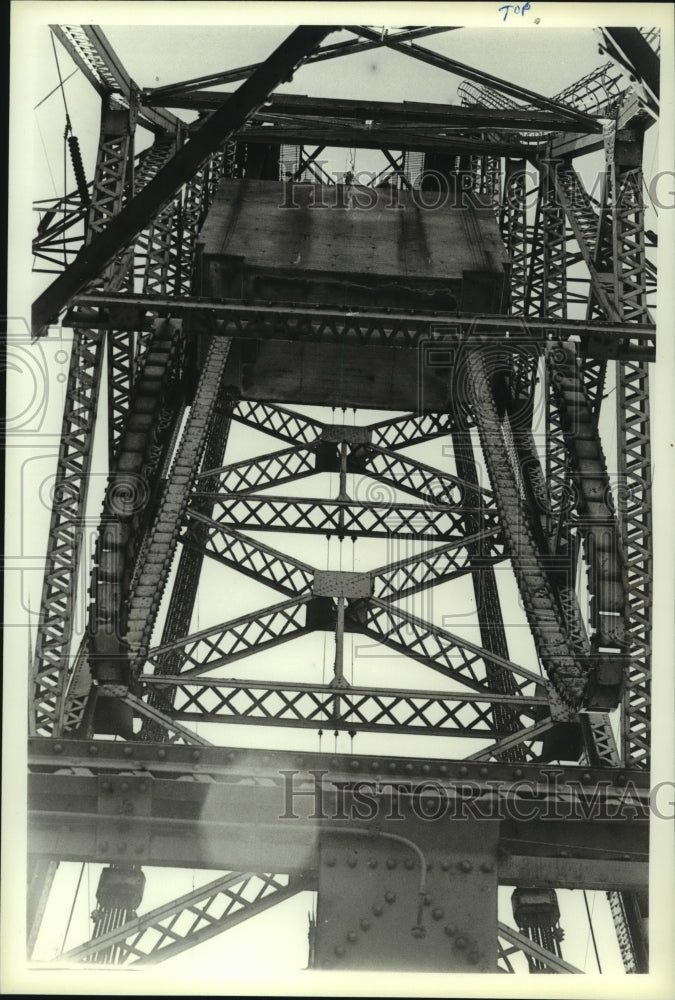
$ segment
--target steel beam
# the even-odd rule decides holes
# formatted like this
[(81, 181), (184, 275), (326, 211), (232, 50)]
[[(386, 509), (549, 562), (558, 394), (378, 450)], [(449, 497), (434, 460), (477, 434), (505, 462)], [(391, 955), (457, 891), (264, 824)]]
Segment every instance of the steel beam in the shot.
[(499, 341), (509, 337), (535, 345), (567, 341), (579, 342), (583, 353), (593, 357), (654, 361), (656, 337), (654, 325), (647, 322), (638, 325), (616, 318), (608, 323), (530, 316), (512, 319), (503, 315), (482, 314), (471, 316), (449, 314), (427, 315), (353, 309), (341, 311), (321, 308), (251, 305), (193, 296), (182, 296), (174, 301), (169, 297), (122, 293), (88, 293), (78, 297), (77, 304), (68, 315), (68, 322), (76, 328), (82, 327), (146, 329), (155, 314), (184, 318), (193, 334), (217, 334), (235, 338), (294, 340), (352, 344), (356, 347), (383, 346), (404, 349), (416, 349), (423, 343), (441, 338), (459, 343), (480, 339)]
[[(559, 114), (573, 122), (578, 122), (590, 131), (601, 132), (601, 124), (590, 116), (555, 100), (546, 98), (539, 94), (444, 56), (411, 42), (407, 45), (390, 37), (385, 39), (385, 43), (388, 47), (422, 61), (428, 64), (485, 85), (518, 100), (525, 101), (537, 108)], [(362, 26), (350, 26), (349, 30), (370, 40), (377, 39), (377, 34), (370, 29)]]

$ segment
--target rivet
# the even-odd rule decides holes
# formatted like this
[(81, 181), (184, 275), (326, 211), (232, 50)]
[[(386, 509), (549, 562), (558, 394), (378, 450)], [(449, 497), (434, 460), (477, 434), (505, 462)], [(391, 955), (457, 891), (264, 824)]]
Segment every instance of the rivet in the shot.
[(459, 870), (465, 873), (469, 873), (472, 869), (472, 863), (467, 860), (462, 860), (459, 864)]
[(334, 867), (336, 863), (336, 861), (335, 857), (330, 857), (325, 860), (325, 864), (329, 867)]
[(347, 940), (351, 943), (352, 943), (356, 942), (358, 938), (357, 934), (353, 931), (351, 931), (347, 933)]
[(194, 761), (198, 761), (200, 758), (201, 754), (199, 750), (193, 750), (191, 753), (191, 757)]
[(361, 929), (365, 931), (369, 930), (371, 926), (371, 922), (370, 920), (366, 918), (362, 918), (360, 921), (360, 925)]
[(325, 957), (322, 961), (323, 968), (324, 967), (330, 967), (331, 963), (330, 959), (326, 958)]
[(360, 770), (360, 762), (357, 760), (353, 760), (350, 762), (350, 766), (353, 771), (357, 771)]
[(479, 772), (480, 776), (485, 777), (489, 774), (489, 768), (486, 766), (482, 766), (479, 768)]
[(431, 770), (430, 766), (428, 764), (424, 764), (422, 767), (422, 772), (425, 774), (429, 774)]
[[(124, 746), (123, 751), (123, 755), (127, 757), (131, 757), (133, 753), (133, 749), (129, 746)], [(164, 755), (165, 757), (165, 753), (164, 751)]]
[(461, 935), (455, 938), (455, 947), (459, 950), (464, 950), (467, 945), (467, 939)]
[(480, 959), (481, 955), (478, 951), (472, 950), (468, 955), (468, 961), (472, 964), (477, 964)]
[(490, 862), (482, 862), (480, 866), (481, 871), (485, 873), (491, 873), (494, 869), (494, 865)]
[(101, 783), (101, 787), (102, 791), (107, 792), (111, 791), (112, 787), (111, 783), (108, 781), (104, 781)]
[(460, 776), (466, 776), (468, 773), (468, 768), (463, 765), (459, 767), (459, 772)]
[(377, 867), (378, 863), (377, 859), (374, 858), (370, 858), (368, 862), (368, 867), (372, 869), (378, 868)]
[(233, 762), (236, 758), (235, 752), (229, 751), (226, 756), (226, 760), (229, 762)]
[(372, 911), (374, 915), (379, 917), (383, 914), (384, 910), (383, 906), (380, 904), (373, 904)]
[(330, 764), (332, 768), (337, 768), (339, 763), (337, 758), (335, 757), (334, 757), (330, 759)]
[(513, 773), (515, 778), (519, 779), (523, 777), (524, 772), (523, 772), (522, 768), (516, 768)]
[(569, 852), (567, 851), (560, 851), (559, 856), (562, 858), (568, 858), (569, 856)]
[(450, 925), (445, 925), (444, 930), (446, 936), (450, 937), (454, 936), (455, 932), (455, 928)]
[(630, 861), (631, 859), (631, 855), (629, 854), (623, 854), (622, 856), (622, 860), (626, 861)]
[(139, 784), (139, 791), (143, 792), (146, 790), (147, 786), (146, 782), (142, 780)]
[(166, 757), (166, 752), (167, 751), (162, 748), (160, 748), (157, 752), (157, 757), (160, 759), (165, 759)]
[(615, 779), (617, 783), (621, 783), (625, 782), (626, 778), (626, 774), (623, 772), (619, 772), (621, 773), (617, 774), (616, 779)]
[(390, 870), (394, 870), (397, 866), (397, 862), (394, 858), (390, 857), (389, 856), (386, 860), (386, 867)]
[(443, 861), (440, 865), (441, 870), (446, 872), (450, 869), (450, 865), (447, 861)]
[(375, 773), (379, 771), (381, 766), (379, 761), (374, 761), (371, 766), (371, 770)]
[(435, 907), (431, 912), (433, 919), (438, 920), (442, 919), (444, 915), (444, 910), (440, 907)]
[(385, 894), (385, 901), (390, 904), (394, 903), (396, 900), (396, 894), (388, 890)]
[(55, 743), (53, 746), (53, 753), (58, 754), (62, 753), (63, 749), (63, 745), (60, 743)]
[(343, 956), (345, 952), (344, 946), (342, 945), (336, 945), (334, 948), (334, 953), (339, 957)]
[(118, 844), (118, 850), (121, 852), (125, 852), (127, 848), (127, 846), (126, 842), (122, 842)]
[(304, 757), (300, 757), (296, 759), (296, 766), (300, 768), (304, 767), (306, 762)]
[(407, 763), (404, 768), (407, 773), (412, 773), (414, 769), (413, 765), (411, 763)]
[(98, 751), (98, 747), (96, 745), (92, 744), (91, 744), (88, 751), (90, 755), (97, 755)]
[(393, 762), (388, 765), (388, 770), (393, 773), (397, 771), (397, 767), (396, 763)]
[(429, 906), (431, 904), (432, 898), (430, 894), (426, 893), (425, 895), (424, 893), (423, 901), (425, 906)]
[(404, 862), (404, 866), (406, 870), (412, 870), (414, 867), (414, 863), (413, 859), (409, 858), (407, 858)]
[(351, 856), (347, 859), (347, 863), (350, 868), (355, 868), (357, 865), (357, 859), (352, 856)]
[(442, 763), (439, 767), (439, 773), (442, 775), (446, 775), (448, 770), (447, 765), (443, 764)]
[(582, 775), (582, 781), (585, 783), (590, 783), (592, 779), (592, 775), (588, 772), (584, 772)]
[(122, 792), (128, 792), (130, 787), (128, 782), (124, 781), (123, 781), (120, 786)]

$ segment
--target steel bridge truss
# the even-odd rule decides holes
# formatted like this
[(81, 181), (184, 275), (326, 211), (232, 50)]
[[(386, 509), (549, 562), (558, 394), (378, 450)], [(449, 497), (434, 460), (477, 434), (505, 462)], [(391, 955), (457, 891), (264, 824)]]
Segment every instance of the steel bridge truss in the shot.
[[(195, 295), (196, 240), (221, 177), (239, 177), (241, 139), (230, 126), (239, 113), (251, 143), (265, 116), (277, 142), (301, 146), (289, 169), (293, 178), (327, 182), (318, 160), (336, 122), (346, 134), (360, 113), (353, 107), (274, 99), (260, 106), (283, 74), (298, 65), (383, 45), (450, 72), (469, 69), (414, 42), (437, 29), (413, 29), (382, 37), (360, 26), (355, 42), (318, 47), (328, 29), (301, 29), (265, 63), (167, 88), (139, 92), (98, 28), (54, 29), (103, 98), (99, 152), (86, 213), (73, 195), (47, 208), (36, 238), (35, 253), (57, 265), (65, 234), (82, 221), (93, 264), (66, 271), (40, 303), (38, 327), (50, 308), (67, 306), (74, 333), (31, 691), (31, 801), (37, 824), (32, 853), (47, 885), (58, 860), (72, 855), (118, 865), (186, 865), (180, 822), (196, 827), (188, 795), (182, 820), (159, 807), (178, 776), (197, 782), (202, 755), (217, 753), (227, 725), (255, 725), (325, 734), (393, 733), (404, 757), (373, 762), (334, 753), (329, 765), (366, 778), (384, 771), (484, 779), (509, 766), (511, 781), (554, 761), (567, 768), (565, 781), (599, 787), (604, 770), (612, 782), (644, 784), (649, 761), (651, 566), (649, 363), (654, 358), (655, 330), (647, 302), (655, 279), (645, 240), (640, 162), (642, 117), (621, 100), (617, 77), (605, 67), (551, 101), (472, 69), (462, 100), (493, 112), (478, 134), (475, 114), (444, 123), (433, 106), (378, 108), (388, 167), (375, 182), (409, 183), (409, 149), (453, 148), (470, 166), (474, 191), (494, 208), (511, 262), (509, 316), (447, 317), (212, 302)], [(250, 336), (415, 350), (440, 327), (457, 350), (467, 376), (468, 398), (444, 412), (410, 413), (363, 425), (334, 425), (286, 407), (230, 394), (223, 379), (232, 340)], [(230, 871), (221, 856), (218, 879), (146, 914), (108, 900), (91, 941), (65, 953), (64, 960), (145, 963), (166, 959), (304, 890), (331, 900), (330, 828), (314, 865), (298, 866), (291, 841), (279, 844), (278, 864), (262, 849)], [(624, 865), (575, 846), (578, 874), (569, 875), (558, 843), (541, 859), (542, 884), (607, 889), (627, 970), (644, 971), (647, 953), (638, 927), (645, 855), (640, 832), (622, 854)], [(108, 480), (96, 550), (87, 635), (76, 651), (72, 627), (101, 375), (108, 379)], [(531, 970), (580, 971), (535, 939), (500, 922), (487, 949), (446, 925), (454, 965), (513, 971), (513, 950), (524, 952)], [(202, 629), (193, 624), (202, 571), (217, 564), (275, 591), (276, 602)], [(478, 641), (408, 609), (446, 585), (473, 588)], [(393, 655), (434, 671), (437, 685), (395, 686), (368, 666), (365, 683), (347, 677), (348, 636), (388, 664)], [(527, 666), (511, 660), (498, 580), (512, 571), (534, 647)], [(607, 365), (616, 366), (619, 494), (616, 504), (599, 430)], [(209, 106), (207, 86), (244, 78), (229, 118), (219, 105), (198, 129), (188, 129), (165, 107)], [(608, 169), (599, 202), (587, 194), (572, 157), (596, 146), (602, 123), (613, 117), (615, 130), (604, 128)], [(324, 536), (352, 555), (352, 571), (319, 568), (290, 553), (302, 536)], [(452, 737), (452, 762), (404, 763), (406, 737)], [(252, 428), (272, 441), (264, 455), (227, 462), (227, 447), (235, 427)], [(59, 811), (45, 796), (44, 773), (67, 790), (81, 777), (81, 806)], [(386, 540), (389, 559), (381, 566), (354, 568), (358, 540)], [(500, 835), (501, 854), (452, 864), (494, 875), (508, 837), (508, 823)], [(323, 636), (323, 678), (307, 681), (307, 650)], [(540, 456), (532, 425), (539, 384), (543, 385), (545, 448)], [(103, 828), (126, 810), (132, 830), (115, 848)], [(133, 156), (135, 122), (155, 132), (154, 144), (142, 158)], [(444, 458), (434, 466), (413, 457), (410, 447), (435, 441)], [(188, 392), (188, 353), (198, 339), (205, 362)], [(528, 869), (514, 861), (500, 867), (500, 881), (515, 885)], [(617, 749), (606, 712), (618, 708), (622, 724)], [(271, 671), (264, 653), (296, 639), (284, 654)], [(260, 539), (265, 531), (289, 537), (289, 552)], [(163, 818), (178, 831), (165, 845), (154, 834)], [(125, 736), (113, 749), (92, 739), (101, 731)], [(585, 609), (576, 584), (579, 565), (587, 570)], [(328, 966), (320, 934), (313, 959)], [(374, 870), (384, 858), (369, 839)], [(131, 762), (146, 759), (142, 780)], [(527, 205), (534, 170), (536, 203)]]

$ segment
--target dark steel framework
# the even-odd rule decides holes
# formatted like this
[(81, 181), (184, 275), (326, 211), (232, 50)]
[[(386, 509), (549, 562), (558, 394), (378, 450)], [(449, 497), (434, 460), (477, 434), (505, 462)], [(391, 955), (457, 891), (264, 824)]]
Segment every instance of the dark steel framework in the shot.
[[(414, 954), (425, 967), (513, 971), (512, 952), (525, 952), (531, 971), (575, 972), (550, 936), (498, 924), (475, 902), (476, 941), (446, 922), (435, 896), (425, 919), (371, 938), (366, 958), (357, 958), (356, 938), (372, 929), (372, 913), (348, 931), (349, 905), (336, 899), (354, 876), (334, 869), (365, 835), (370, 868), (397, 870), (402, 898), (418, 899), (403, 873), (413, 869), (442, 898), (426, 867), (453, 871), (450, 889), (469, 911), (477, 872), (489, 884), (600, 888), (608, 892), (626, 971), (646, 971), (646, 847), (651, 661), (651, 459), (649, 447), (649, 363), (655, 359), (655, 325), (648, 305), (656, 282), (644, 229), (642, 135), (650, 121), (610, 62), (552, 100), (457, 63), (415, 42), (444, 28), (381, 33), (350, 27), (359, 40), (322, 45), (328, 28), (300, 28), (264, 63), (153, 90), (142, 90), (129, 78), (99, 28), (52, 28), (103, 99), (99, 151), (87, 207), (75, 194), (40, 208), (35, 254), (59, 268), (65, 232), (72, 258), (34, 306), (35, 335), (67, 308), (74, 334), (31, 688), (29, 763), (30, 852), (29, 946), (35, 942), (46, 896), (59, 859), (107, 862), (119, 895), (102, 893), (91, 939), (63, 957), (86, 962), (151, 963), (178, 953), (301, 891), (315, 890), (335, 938), (310, 929), (310, 961), (322, 967)], [(441, 151), (451, 173), (495, 210), (511, 265), (509, 315), (470, 317), (229, 303), (194, 294), (196, 239), (221, 178), (245, 175), (248, 152), (262, 142), (297, 148), (290, 176), (328, 182), (316, 160), (326, 145), (383, 148), (389, 166), (373, 183), (415, 184), (409, 168), (415, 153)], [(274, 818), (271, 788), (285, 774), (324, 768), (352, 794), (355, 781), (385, 774), (411, 791), (433, 778), (455, 793), (463, 781), (473, 781), (479, 798), (491, 779), (510, 787), (529, 780), (539, 803), (568, 804), (576, 786), (619, 803), (611, 820), (564, 827), (532, 819), (526, 831), (541, 844), (533, 857), (516, 847), (523, 832), (503, 820), (492, 849), (473, 862), (470, 845), (448, 859), (389, 830), (304, 819), (289, 828)], [(467, 397), (442, 412), (419, 411), (358, 427), (323, 423), (289, 408), (230, 395), (221, 382), (232, 341), (251, 336), (336, 343), (358, 352), (379, 345), (416, 352), (440, 339), (463, 363)], [(268, 97), (297, 67), (383, 45), (471, 80), (460, 87), (463, 107)], [(220, 750), (205, 737), (225, 722), (350, 734), (365, 732), (477, 739), (452, 759)], [(261, 541), (260, 531), (426, 542), (412, 554), (366, 572), (325, 571)], [(72, 625), (101, 377), (107, 378), (109, 479), (94, 560), (88, 638), (74, 650)], [(208, 672), (314, 632), (335, 634), (335, 658), (329, 683), (214, 677)], [(362, 635), (460, 684), (461, 691), (353, 685), (346, 678), (344, 636)], [(221, 563), (277, 591), (278, 603), (202, 630), (191, 625), (204, 560)], [(408, 612), (399, 602), (464, 575), (472, 583), (481, 633), (476, 643)], [(139, 896), (123, 894), (152, 864), (220, 868), (225, 874), (203, 887), (138, 917)], [(512, 567), (542, 673), (511, 660), (495, 567)], [(206, 783), (230, 817), (246, 793), (263, 818), (259, 843), (242, 848), (235, 823), (207, 821), (200, 811)], [(615, 377), (619, 487), (616, 507), (598, 425), (609, 372)], [(231, 425), (245, 425), (278, 440), (280, 448), (249, 460), (225, 461)], [(607, 169), (599, 202), (586, 192), (574, 158), (605, 147)], [(640, 33), (621, 31), (623, 60), (638, 59), (654, 105), (654, 51)], [(430, 467), (402, 450), (436, 438), (451, 441), (455, 472)], [(336, 498), (266, 490), (323, 473), (337, 477)], [(531, 423), (537, 392), (544, 401), (545, 451), (540, 455)], [(628, 827), (618, 792), (631, 786), (642, 810)], [(348, 496), (353, 474), (379, 485), (375, 499)], [(202, 343), (201, 376), (189, 388), (188, 346)], [(579, 565), (586, 568), (590, 615), (583, 614), (575, 582)], [(153, 131), (152, 148), (134, 157), (134, 127)], [(169, 107), (204, 111), (196, 126), (187, 127)], [(556, 791), (545, 790), (548, 763), (563, 761)], [(479, 483), (475, 450), (479, 444), (490, 482)], [(619, 709), (620, 741), (615, 744), (607, 712)], [(371, 912), (386, 918), (391, 886)], [(230, 96), (206, 88), (244, 80)], [(536, 205), (528, 208), (531, 176), (537, 177)], [(123, 735), (122, 743), (95, 738), (105, 732)], [(403, 865), (411, 843), (419, 858)]]

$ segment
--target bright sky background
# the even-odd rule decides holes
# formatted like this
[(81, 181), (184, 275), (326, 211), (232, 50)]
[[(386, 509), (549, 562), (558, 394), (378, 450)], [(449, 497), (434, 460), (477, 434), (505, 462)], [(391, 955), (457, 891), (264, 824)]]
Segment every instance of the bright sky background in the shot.
[[(278, 5), (264, 17), (268, 26), (231, 26), (250, 5), (191, 5), (192, 27), (137, 24), (134, 19), (176, 19), (178, 6), (136, 4), (124, 23), (127, 4), (49, 4), (21, 4), (21, 8), (40, 8), (35, 27), (19, 24), (15, 31), (26, 30), (20, 64), (14, 63), (13, 101), (24, 103), (24, 128), (12, 141), (30, 145), (29, 170), (20, 169), (14, 155), (11, 203), (16, 231), (31, 235), (30, 200), (62, 193), (64, 107), (58, 91), (33, 112), (32, 108), (58, 83), (48, 22), (75, 23), (96, 18), (129, 73), (140, 86), (158, 86), (263, 59), (288, 35), (289, 27), (269, 22), (282, 19)], [(22, 374), (48, 385), (41, 423), (33, 436), (23, 435), (9, 455), (8, 472), (17, 487), (10, 500), (19, 506), (18, 527), (7, 549), (14, 587), (9, 586), (9, 644), (22, 669), (26, 654), (26, 610), (30, 604), (33, 624), (40, 599), (41, 575), (49, 517), (49, 482), (53, 471), (68, 363), (69, 334), (64, 330), (62, 344), (54, 338), (35, 346)], [(427, 47), (551, 96), (607, 59), (598, 54), (599, 35), (590, 28), (549, 27), (563, 5), (536, 4), (541, 24), (521, 21), (503, 25), (494, 5), (480, 4), (471, 14), (488, 26), (464, 29), (420, 40)], [(249, 979), (252, 971), (278, 979), (305, 967), (307, 955), (307, 911), (314, 906), (310, 894), (304, 894), (161, 966), (162, 975), (192, 983), (197, 969), (219, 977), (223, 991), (238, 974)], [(380, 50), (300, 69), (294, 81), (279, 90), (316, 96), (458, 103), (457, 86), (461, 79), (392, 52)], [(206, 561), (206, 577), (195, 612), (193, 630), (278, 601), (273, 592), (255, 584), (241, 588), (226, 610), (203, 597), (235, 579), (224, 568)], [(64, 85), (73, 129), (80, 140), (87, 178), (93, 175), (98, 132), (99, 98), (79, 71)], [(80, 865), (62, 864), (44, 923), (37, 957), (48, 959), (59, 953)], [(565, 958), (590, 972), (596, 968), (581, 893), (560, 892)], [(447, 622), (447, 606), (473, 600), (464, 583), (433, 590), (409, 609), (479, 642), (472, 620)], [(215, 877), (213, 872), (162, 872), (145, 869), (147, 880), (143, 911)], [(536, 670), (531, 641), (512, 589), (498, 568), (497, 574), (510, 623), (509, 640), (512, 659)], [(588, 893), (604, 971), (620, 971), (621, 965), (604, 894)], [(318, 567), (340, 565), (340, 544), (311, 536), (304, 551), (292, 545), (292, 536), (264, 535), (262, 541), (295, 554)], [(275, 659), (304, 652), (307, 671), (324, 659), (323, 668), (331, 671), (330, 637), (326, 653), (321, 634), (280, 647), (282, 651), (254, 658), (264, 677)], [(100, 866), (90, 865), (74, 909), (67, 948), (87, 939)], [(226, 461), (282, 447), (269, 438), (235, 429)], [(277, 730), (231, 726), (221, 739), (229, 745), (279, 745)], [(373, 25), (387, 17), (387, 24), (406, 23), (413, 16), (408, 5), (383, 5), (368, 18), (362, 10), (350, 20)], [(20, 253), (23, 283), (10, 314), (17, 317), (49, 278), (35, 274), (25, 283), (25, 260)], [(357, 542), (355, 569), (379, 566), (391, 557), (379, 543)], [(441, 689), (443, 678), (405, 660), (405, 685)], [(425, 23), (468, 23), (465, 6), (439, 3)], [(316, 411), (312, 414), (327, 422), (370, 423), (386, 414)], [(99, 473), (92, 486), (88, 515), (90, 543), (97, 523), (105, 477)], [(448, 467), (438, 440), (411, 453), (431, 464)], [(352, 655), (355, 683), (364, 684), (376, 676), (373, 666)], [(442, 756), (449, 752), (444, 740), (429, 738), (412, 751)], [(377, 737), (360, 733), (354, 744), (362, 753), (377, 752)], [(318, 750), (316, 734), (302, 731), (292, 746)], [(652, 128), (644, 163), (647, 176), (657, 167)], [(312, 479), (295, 489), (286, 484), (278, 492), (319, 495)], [(583, 173), (588, 185), (603, 159), (588, 157)], [(57, 50), (64, 79), (72, 71), (71, 61), (57, 41)], [(343, 545), (343, 569), (352, 569), (352, 542)], [(504, 889), (502, 918), (510, 922), (510, 889)], [(606, 425), (606, 447), (614, 452), (611, 412)], [(249, 660), (243, 660), (239, 676), (256, 677)], [(94, 452), (101, 456), (105, 430), (101, 422)], [(400, 659), (385, 657), (387, 671), (402, 669)], [(357, 157), (357, 166), (370, 167), (372, 153)], [(615, 24), (629, 5), (612, 6)], [(137, 150), (151, 137), (139, 128)], [(338, 751), (350, 751), (346, 734), (338, 742)], [(334, 475), (325, 494), (336, 495)], [(204, 726), (200, 731), (215, 742), (218, 738)], [(328, 43), (353, 36), (334, 33)], [(462, 752), (473, 752), (480, 744), (472, 741)], [(21, 335), (20, 318), (9, 331)], [(74, 187), (69, 163), (68, 191)], [(644, 12), (644, 24), (657, 23)], [(88, 574), (90, 548), (83, 561)], [(133, 990), (139, 989), (138, 975), (133, 977)]]

